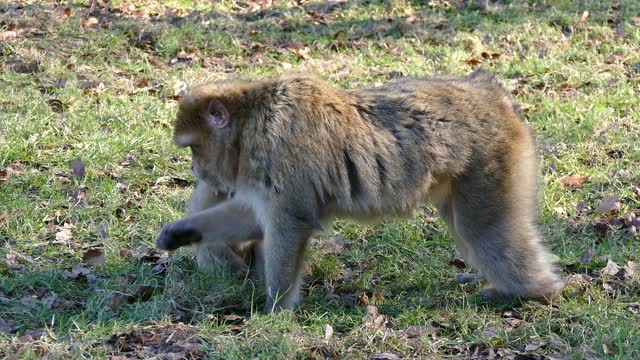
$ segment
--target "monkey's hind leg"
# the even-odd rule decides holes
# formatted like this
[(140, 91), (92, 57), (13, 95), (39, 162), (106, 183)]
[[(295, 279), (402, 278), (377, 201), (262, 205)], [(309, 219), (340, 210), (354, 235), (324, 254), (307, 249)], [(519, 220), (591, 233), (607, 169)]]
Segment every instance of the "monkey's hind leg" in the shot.
[(490, 285), (481, 292), (484, 299), (492, 301), (517, 301), (531, 299), (545, 302), (557, 297), (564, 284), (555, 273), (534, 226), (533, 220), (535, 209), (535, 187), (513, 190), (507, 189), (497, 189), (495, 185), (488, 185), (476, 176), (459, 180), (453, 195), (454, 228), (467, 248), (469, 262), (476, 267)]
[[(454, 221), (453, 205), (450, 197), (443, 199), (437, 204), (438, 211), (441, 217), (445, 222), (449, 231), (462, 255), (467, 267), (474, 268), (469, 257), (470, 251), (469, 247), (461, 236), (457, 233)], [(483, 276), (478, 273), (457, 273), (454, 278), (456, 282), (460, 284), (475, 283), (485, 280)], [(478, 270), (476, 267), (474, 271)]]

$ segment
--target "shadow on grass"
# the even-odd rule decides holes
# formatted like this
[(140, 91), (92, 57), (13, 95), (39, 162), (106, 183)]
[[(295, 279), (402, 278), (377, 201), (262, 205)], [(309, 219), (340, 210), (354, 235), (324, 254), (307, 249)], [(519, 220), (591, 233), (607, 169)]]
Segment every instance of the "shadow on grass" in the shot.
[[(408, 2), (419, 9), (415, 14), (400, 13), (403, 9), (384, 2), (368, 1), (349, 2), (313, 2), (291, 7), (280, 5), (252, 8), (239, 8), (235, 11), (224, 10), (192, 10), (185, 13), (150, 14), (142, 16), (124, 12), (120, 9), (97, 8), (89, 15), (86, 7), (78, 6), (72, 7), (73, 11), (85, 17), (94, 16), (98, 22), (92, 29), (102, 32), (124, 33), (129, 37), (130, 45), (156, 56), (174, 58), (181, 50), (190, 51), (196, 50), (219, 56), (232, 56), (235, 51), (249, 58), (256, 52), (271, 52), (278, 59), (277, 51), (284, 45), (296, 42), (324, 50), (339, 52), (346, 48), (359, 47), (362, 40), (379, 41), (385, 38), (396, 39), (413, 39), (435, 45), (449, 45), (457, 32), (483, 29), (487, 31), (507, 25), (531, 22), (547, 22), (569, 36), (579, 27), (577, 14), (587, 11), (591, 14), (589, 20), (613, 27), (629, 20), (640, 7), (632, 2), (587, 1), (576, 4), (569, 2), (553, 5), (530, 4), (524, 1), (504, 1), (488, 10), (474, 1), (459, 2), (459, 7), (445, 8), (441, 7), (431, 8), (422, 1)], [(0, 4), (0, 25), (8, 30), (24, 28), (34, 25), (29, 19), (34, 19), (44, 30), (48, 18), (54, 18), (63, 8), (40, 4)], [(161, 43), (168, 32), (177, 32), (175, 42), (169, 46)], [(233, 44), (215, 44), (222, 34), (231, 38)], [(31, 38), (37, 40), (43, 36), (37, 32)], [(352, 19), (346, 20), (344, 14), (350, 14)]]

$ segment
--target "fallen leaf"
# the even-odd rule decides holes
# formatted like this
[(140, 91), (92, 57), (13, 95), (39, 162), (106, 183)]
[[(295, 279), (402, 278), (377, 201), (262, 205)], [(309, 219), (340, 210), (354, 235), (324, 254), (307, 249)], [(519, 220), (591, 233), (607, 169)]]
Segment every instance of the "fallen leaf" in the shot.
[(66, 107), (62, 102), (61, 100), (53, 98), (54, 99), (49, 99), (47, 102), (50, 107), (52, 110), (53, 111), (57, 113), (63, 113), (66, 108)]
[(332, 338), (333, 334), (333, 328), (331, 325), (327, 324), (325, 324), (324, 329), (324, 341), (328, 341)]
[(593, 212), (589, 205), (586, 201), (582, 201), (576, 205), (576, 210), (577, 212), (582, 214), (583, 215), (588, 215)]
[(224, 315), (222, 318), (224, 321), (233, 324), (240, 324), (246, 322), (246, 317), (240, 315), (234, 314), (227, 314), (229, 315)]
[(559, 180), (560, 184), (571, 189), (574, 189), (579, 187), (584, 183), (589, 181), (589, 177), (576, 174), (572, 174), (561, 178)]
[(69, 243), (72, 239), (72, 229), (76, 227), (73, 224), (65, 223), (60, 227), (60, 226), (57, 227), (58, 231), (55, 235), (55, 240), (54, 244), (65, 244)]
[(25, 331), (24, 332), (22, 336), (18, 338), (19, 341), (24, 344), (31, 343), (36, 340), (37, 340), (42, 336), (43, 332), (43, 330), (37, 330), (29, 329)]
[(15, 330), (14, 326), (13, 326), (2, 318), (0, 318), (0, 333), (10, 334), (14, 332)]
[(344, 248), (344, 238), (341, 236), (333, 236), (326, 239), (322, 242), (322, 246), (320, 250), (321, 254), (325, 255), (341, 253)]
[(365, 309), (365, 325), (370, 326), (377, 328), (387, 327), (388, 328), (392, 326), (388, 321), (386, 316), (379, 314), (378, 307), (371, 305), (367, 305)]
[(379, 304), (383, 302), (385, 298), (384, 297), (381, 293), (377, 292), (373, 292), (373, 293), (370, 300), (371, 300), (371, 302), (375, 304)]
[(83, 256), (83, 262), (91, 266), (97, 266), (104, 265), (105, 257), (104, 253), (102, 249), (89, 249)]
[(583, 12), (579, 20), (580, 23), (585, 23), (587, 20), (589, 16), (589, 11), (583, 11)]
[(294, 42), (292, 43), (288, 43), (282, 46), (281, 50), (286, 50), (286, 51), (294, 53), (301, 57), (305, 59), (310, 59), (310, 48), (302, 43), (300, 42)]
[(464, 61), (465, 63), (472, 66), (472, 67), (476, 67), (482, 63), (481, 61), (473, 58)]
[(602, 346), (604, 354), (607, 355), (611, 356), (616, 354), (615, 348), (611, 347), (606, 344), (603, 344)]
[(183, 96), (187, 89), (187, 85), (185, 82), (181, 81), (177, 81), (173, 86), (174, 90), (174, 99), (178, 100), (179, 99)]
[(195, 327), (185, 325), (182, 323), (174, 323), (166, 325), (154, 325), (136, 329), (128, 333), (124, 333), (112, 336), (108, 341), (109, 347), (112, 349), (107, 358), (121, 359), (138, 358), (189, 359), (201, 359), (206, 357), (207, 353), (203, 347), (208, 347), (205, 340), (196, 335), (198, 332)]
[(95, 17), (90, 17), (84, 22), (84, 26), (86, 27), (90, 27), (98, 24), (99, 22), (97, 18)]
[(466, 265), (464, 259), (460, 254), (456, 252), (452, 258), (449, 262), (449, 264), (454, 266), (460, 269), (462, 269), (466, 268)]
[(13, 62), (11, 67), (13, 71), (17, 73), (26, 74), (30, 74), (38, 72), (41, 70), (40, 61), (26, 61), (19, 59)]
[(591, 249), (588, 249), (584, 250), (579, 260), (580, 264), (585, 265), (587, 265), (591, 260), (593, 256), (593, 252)]
[(126, 299), (128, 303), (132, 304), (136, 302), (146, 302), (150, 300), (154, 294), (160, 292), (160, 293), (164, 291), (164, 286), (141, 285), (137, 291), (135, 295), (129, 295)]
[(98, 88), (101, 83), (98, 81), (84, 81), (80, 83), (80, 88), (83, 90), (90, 90)]
[(250, 62), (253, 63), (262, 62), (261, 58), (263, 55), (263, 53), (259, 51), (256, 51), (252, 53), (250, 57)]
[(167, 186), (171, 186), (186, 187), (190, 186), (194, 183), (193, 182), (183, 178), (176, 176), (162, 176), (158, 178), (157, 178), (155, 182), (155, 186), (163, 185)]
[(519, 318), (513, 317), (508, 317), (504, 319), (505, 323), (510, 327), (515, 329), (516, 328), (520, 327), (521, 325), (525, 323), (525, 320)]
[(171, 59), (169, 64), (174, 67), (185, 67), (193, 63), (197, 62), (199, 58), (197, 55), (188, 53), (181, 51), (175, 57)]
[(427, 326), (420, 326), (412, 325), (403, 330), (402, 333), (408, 338), (418, 338), (424, 335), (435, 335), (437, 334), (437, 330), (435, 327), (431, 326), (425, 327)]
[(357, 301), (358, 303), (362, 305), (368, 306), (369, 304), (369, 299), (368, 295), (364, 292), (363, 292), (358, 296)]
[(84, 178), (85, 174), (85, 166), (84, 164), (80, 158), (76, 158), (71, 162), (72, 174), (78, 181), (80, 181)]
[(373, 355), (369, 357), (369, 360), (399, 360), (403, 358), (402, 356), (399, 356), (393, 353), (379, 353)]
[(0, 32), (0, 39), (6, 40), (8, 39), (12, 39), (17, 37), (17, 32), (15, 31), (3, 31), (5, 32)]
[(609, 195), (611, 196), (605, 196), (598, 206), (595, 208), (594, 213), (597, 214), (602, 215), (612, 211), (620, 208), (620, 204), (618, 196), (614, 195)]
[(602, 273), (603, 275), (607, 275), (613, 277), (623, 277), (625, 273), (625, 270), (614, 262), (609, 259), (605, 268), (602, 269)]
[(23, 268), (22, 267), (17, 260), (17, 257), (15, 253), (9, 253), (5, 254), (5, 261), (10, 270), (20, 270)]
[(81, 278), (91, 274), (91, 269), (79, 264), (74, 266), (71, 271), (63, 271), (63, 277), (67, 279), (73, 279), (73, 280)]
[(64, 299), (53, 295), (49, 295), (42, 299), (42, 304), (48, 309), (68, 310), (76, 308), (80, 305), (77, 302), (69, 300)]

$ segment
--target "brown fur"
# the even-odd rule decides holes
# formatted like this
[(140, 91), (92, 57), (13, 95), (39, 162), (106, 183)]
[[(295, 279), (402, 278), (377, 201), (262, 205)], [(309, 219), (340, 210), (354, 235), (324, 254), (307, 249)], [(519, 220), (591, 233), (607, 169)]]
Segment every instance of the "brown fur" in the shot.
[(167, 225), (157, 240), (158, 247), (172, 249), (189, 243), (240, 243), (249, 238), (263, 238), (258, 247), (268, 291), (267, 308), (277, 310), (294, 306), (298, 298), (303, 253), (311, 233), (336, 217), (348, 217), (360, 220), (392, 218), (409, 214), (421, 203), (432, 202), (438, 207), (465, 258), (490, 284), (484, 294), (490, 297), (549, 299), (560, 291), (562, 283), (553, 272), (533, 223), (536, 207), (536, 166), (535, 148), (529, 131), (516, 114), (501, 85), (489, 75), (477, 73), (465, 78), (401, 79), (376, 88), (345, 90), (337, 89), (316, 78), (299, 74), (287, 75), (255, 82), (235, 81), (214, 82), (195, 87), (181, 101), (175, 125), (175, 138), (178, 145), (192, 147), (195, 174), (212, 188), (235, 192), (235, 196), (226, 202)]

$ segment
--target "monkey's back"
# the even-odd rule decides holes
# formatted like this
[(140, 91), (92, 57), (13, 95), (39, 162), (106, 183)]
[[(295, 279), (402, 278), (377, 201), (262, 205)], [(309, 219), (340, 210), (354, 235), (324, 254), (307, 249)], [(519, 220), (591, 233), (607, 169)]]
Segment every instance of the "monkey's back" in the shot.
[(488, 75), (477, 74), (467, 78), (431, 79), (403, 79), (375, 88), (339, 90), (308, 76), (294, 75), (278, 79), (271, 93), (270, 107), (263, 110), (265, 115), (251, 127), (251, 156), (257, 176), (265, 185), (290, 196), (311, 195), (319, 203), (335, 205), (333, 211), (343, 209), (350, 213), (359, 212), (366, 216), (374, 215), (384, 209), (394, 208), (397, 214), (404, 214), (424, 200), (438, 182), (464, 175), (480, 165), (489, 170), (508, 166), (512, 152), (533, 151), (528, 131), (516, 114), (502, 87)]

